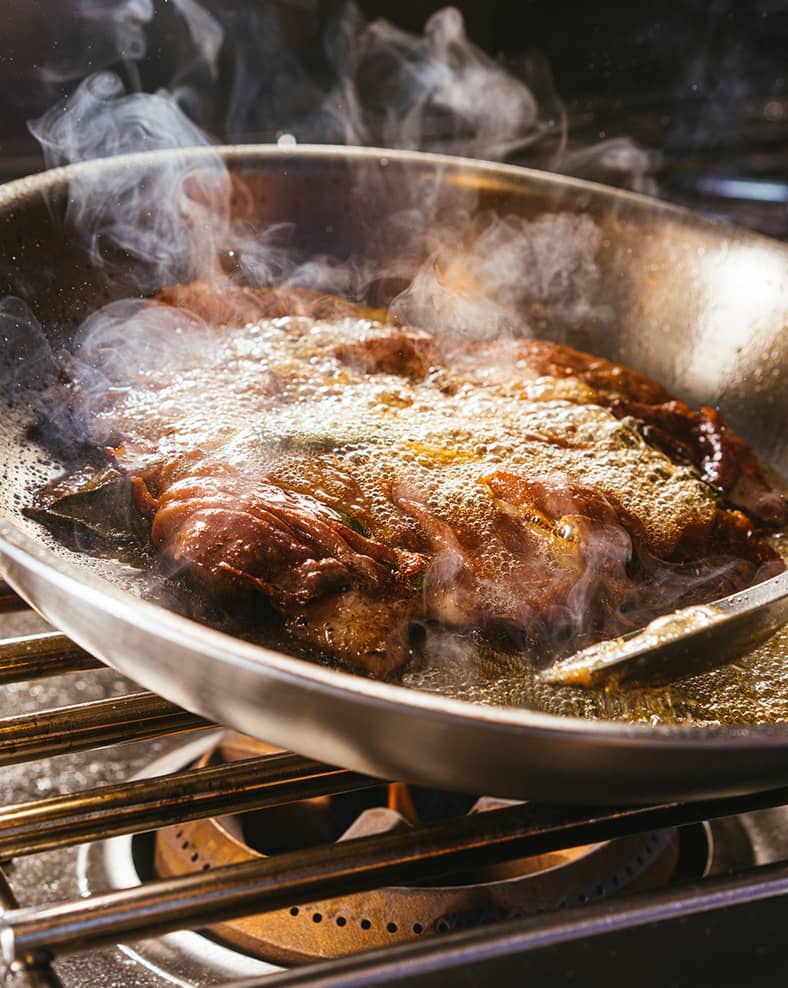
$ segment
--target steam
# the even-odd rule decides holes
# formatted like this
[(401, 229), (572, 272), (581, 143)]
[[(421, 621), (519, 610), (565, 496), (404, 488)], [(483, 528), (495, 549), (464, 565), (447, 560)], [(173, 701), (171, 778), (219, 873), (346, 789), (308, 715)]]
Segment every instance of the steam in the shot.
[(327, 112), (335, 111), (344, 125), (346, 143), (351, 143), (457, 153), (475, 157), (502, 159), (531, 145), (558, 126), (556, 121), (541, 119), (539, 103), (530, 89), (487, 56), (466, 37), (461, 13), (450, 6), (429, 17), (422, 37), (411, 35), (382, 20), (358, 26), (358, 18), (350, 18), (345, 28), (346, 42), (341, 48), (335, 64), (340, 80), (326, 101)]
[(601, 243), (601, 232), (591, 217), (568, 214), (546, 215), (534, 220), (484, 214), (459, 225), (436, 245), (408, 288), (393, 302), (392, 311), (402, 322), (410, 322), (440, 335), (480, 339), (530, 335), (529, 314), (537, 311), (539, 322), (570, 329), (592, 319), (609, 318), (610, 311), (600, 299), (600, 274), (594, 258)]
[(36, 389), (50, 380), (57, 370), (57, 363), (40, 324), (25, 301), (15, 296), (8, 296), (0, 300), (0, 395), (7, 400), (12, 398), (16, 389), (27, 391)]
[(217, 80), (219, 56), (224, 38), (224, 31), (216, 19), (194, 0), (173, 0), (173, 3), (185, 22), (194, 53), (193, 57), (180, 67), (173, 89), (177, 92), (177, 79), (185, 79), (197, 69), (204, 69), (211, 81)]
[(552, 170), (603, 183), (609, 183), (626, 187), (641, 193), (655, 195), (658, 190), (653, 174), (659, 158), (658, 153), (637, 147), (627, 136), (608, 139), (587, 147), (564, 147), (551, 164)]
[[(430, 230), (429, 260), (395, 307), (400, 318), (431, 327), (437, 324), (485, 335), (527, 331), (521, 312), (536, 303), (572, 325), (593, 314), (595, 236), (589, 221), (572, 230), (500, 217), (461, 232), (463, 257), (456, 257), (457, 227), (436, 222), (438, 208), (446, 205), (440, 169), (413, 179), (412, 203), (387, 221), (380, 238), (390, 238), (402, 263), (378, 264), (373, 271), (367, 258), (340, 265), (327, 259), (297, 257), (287, 246), (287, 227), (254, 232), (231, 226), (229, 205), (232, 188), (227, 170), (200, 123), (269, 140), (325, 141), (435, 151), (497, 159), (531, 157), (536, 164), (601, 176), (629, 174), (634, 187), (646, 185), (649, 157), (624, 139), (576, 150), (567, 141), (564, 113), (543, 59), (520, 58), (516, 75), (468, 40), (460, 11), (448, 6), (428, 18), (422, 35), (409, 34), (381, 19), (368, 23), (351, 2), (334, 14), (318, 15), (313, 3), (263, 6), (211, 13), (194, 0), (174, 0), (173, 9), (183, 24), (179, 64), (167, 88), (154, 93), (129, 92), (117, 74), (104, 71), (88, 76), (69, 97), (29, 125), (51, 166), (141, 151), (170, 151), (141, 170), (110, 169), (71, 181), (67, 220), (83, 234), (93, 263), (113, 271), (130, 257), (145, 267), (138, 286), (142, 293), (176, 281), (221, 278), (230, 251), (238, 274), (258, 284), (282, 281), (359, 296), (380, 279), (401, 280), (415, 253), (423, 253), (423, 231)], [(121, 60), (127, 67), (146, 52), (145, 29), (156, 13), (150, 0), (80, 0), (73, 12), (89, 36), (101, 38), (102, 65)], [(224, 122), (217, 120), (215, 93), (223, 51), (234, 55), (234, 76)], [(76, 74), (76, 55), (64, 62), (63, 79)], [(475, 212), (474, 195), (464, 192), (466, 209)], [(188, 151), (203, 148), (198, 164)], [(461, 268), (475, 271), (471, 285)]]
[(195, 0), (175, 0), (166, 7), (151, 0), (79, 0), (73, 4), (64, 36), (74, 45), (44, 71), (50, 79), (65, 81), (82, 78), (95, 70), (121, 64), (132, 89), (141, 88), (137, 64), (147, 51), (146, 32), (164, 11), (179, 22), (176, 64), (167, 90), (195, 123), (229, 141), (274, 141), (291, 134), (300, 142), (354, 144), (444, 152), (496, 160), (508, 160), (625, 185), (641, 191), (655, 191), (651, 176), (657, 157), (622, 137), (576, 148), (567, 127), (566, 115), (545, 59), (539, 54), (521, 55), (507, 63), (493, 59), (467, 38), (461, 13), (454, 7), (442, 8), (427, 20), (422, 34), (411, 34), (381, 19), (367, 22), (353, 2), (322, 8), (312, 1), (221, 7), (211, 13)]
[[(76, 372), (74, 378), (74, 386), (81, 390), (88, 381), (97, 393), (132, 386), (137, 380), (165, 367), (175, 367), (186, 370), (199, 364), (200, 355), (210, 355), (215, 336), (201, 320), (174, 307), (136, 299), (125, 299), (107, 305), (89, 317), (81, 326), (75, 341)], [(91, 369), (89, 378), (85, 368)]]
[(112, 169), (98, 175), (77, 175), (70, 181), (67, 221), (82, 233), (93, 262), (97, 265), (121, 252), (155, 266), (159, 283), (207, 273), (214, 264), (228, 227), (229, 173), (218, 155), (208, 153), (195, 168), (191, 157), (177, 152), (196, 147), (210, 147), (204, 133), (187, 119), (170, 93), (126, 95), (119, 77), (106, 71), (86, 79), (69, 99), (29, 125), (32, 133), (39, 140), (49, 167), (95, 158), (112, 157), (138, 151), (176, 151), (137, 168)]
[[(105, 70), (87, 77), (70, 96), (30, 125), (50, 167), (144, 151), (165, 153), (124, 167), (101, 167), (71, 178), (66, 222), (81, 233), (93, 264), (111, 274), (134, 261), (140, 269), (139, 292), (148, 295), (163, 286), (201, 279), (231, 296), (240, 284), (299, 285), (362, 299), (378, 281), (407, 282), (390, 309), (397, 320), (430, 329), (447, 341), (525, 336), (548, 326), (570, 330), (610, 318), (596, 260), (603, 234), (590, 216), (550, 213), (534, 219), (477, 212), (474, 191), (444, 188), (441, 170), (415, 175), (402, 210), (383, 219), (376, 216), (378, 248), (375, 258), (305, 257), (291, 246), (287, 224), (255, 230), (233, 218), (232, 198), (239, 191), (201, 122), (212, 113), (208, 90), (219, 78), (225, 45), (235, 53), (235, 74), (223, 127), (232, 134), (254, 132), (268, 140), (291, 134), (297, 141), (324, 141), (445, 152), (475, 157), (524, 160), (595, 177), (618, 176), (634, 187), (647, 188), (651, 158), (623, 138), (583, 150), (571, 147), (561, 106), (544, 63), (535, 60), (513, 73), (468, 41), (460, 12), (449, 6), (430, 17), (419, 37), (379, 20), (367, 24), (353, 5), (321, 24), (322, 57), (315, 66), (298, 56), (273, 5), (212, 15), (193, 0), (174, 0), (185, 26), (184, 57), (168, 88), (155, 93), (129, 92), (117, 74)], [(78, 441), (111, 442), (111, 431), (102, 433), (101, 413), (109, 398), (163, 368), (189, 369), (218, 356), (217, 335), (189, 311), (138, 299), (125, 299), (99, 309), (78, 330), (68, 364), (73, 401), (59, 426)], [(611, 519), (584, 532), (582, 571), (567, 594), (549, 584), (540, 591), (557, 600), (549, 614), (550, 635), (576, 640), (600, 622), (600, 601), (618, 598), (635, 562), (652, 582), (651, 603), (668, 606), (697, 585), (708, 586), (720, 573), (684, 574), (662, 561), (636, 557), (637, 547), (611, 511)], [(527, 562), (515, 569), (516, 585), (493, 585), (472, 571), (472, 556), (448, 530), (425, 576), (426, 614), (448, 625), (461, 625), (480, 596), (491, 601), (491, 615), (506, 594), (515, 601), (527, 583)], [(154, 15), (150, 0), (130, 0), (117, 4), (86, 0), (77, 9), (107, 40), (101, 64), (140, 59), (145, 49), (144, 27)], [(0, 305), (0, 331), (35, 377), (58, 366), (29, 310), (16, 298)], [(582, 517), (583, 505), (553, 477), (544, 482), (563, 503), (550, 506), (557, 515)], [(511, 624), (533, 632), (544, 610), (527, 603), (502, 609)], [(615, 633), (642, 622), (637, 612), (611, 615), (604, 633)], [(461, 634), (427, 635), (452, 654), (466, 651)], [(374, 200), (381, 173), (373, 168), (357, 191)], [(315, 19), (313, 3), (286, 5), (293, 17)], [(68, 63), (59, 79), (74, 78), (75, 64)]]

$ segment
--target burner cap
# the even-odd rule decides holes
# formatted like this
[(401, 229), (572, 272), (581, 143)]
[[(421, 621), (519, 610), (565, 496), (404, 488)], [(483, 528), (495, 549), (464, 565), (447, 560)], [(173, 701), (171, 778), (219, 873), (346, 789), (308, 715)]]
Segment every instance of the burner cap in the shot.
[[(678, 858), (677, 831), (668, 830), (538, 855), (444, 878), (441, 884), (385, 888), (316, 902), (294, 903), (289, 908), (218, 924), (210, 929), (218, 939), (273, 963), (290, 964), (333, 958), (388, 944), (581, 903), (622, 890), (655, 886), (670, 879)], [(363, 791), (316, 798), (243, 815), (208, 819), (166, 828), (156, 834), (155, 865), (159, 876), (171, 876), (259, 858), (289, 850), (404, 828), (466, 812), (480, 813), (512, 802), (488, 797), (476, 798), (414, 788), (396, 782)], [(203, 765), (276, 752), (281, 750), (229, 731), (197, 765)], [(412, 838), (418, 843), (418, 828)]]

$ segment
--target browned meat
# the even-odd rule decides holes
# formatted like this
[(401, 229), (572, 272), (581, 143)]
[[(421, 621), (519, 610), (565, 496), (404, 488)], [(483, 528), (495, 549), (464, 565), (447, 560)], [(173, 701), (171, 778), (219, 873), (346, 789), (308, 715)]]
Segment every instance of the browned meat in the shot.
[(343, 343), (335, 349), (335, 353), (339, 360), (366, 374), (385, 373), (400, 375), (412, 378), (423, 378), (440, 360), (438, 349), (431, 335), (410, 327), (398, 330), (389, 327), (384, 327), (375, 331), (362, 334), (357, 341)]
[(613, 395), (606, 404), (619, 419), (630, 415), (646, 427), (648, 440), (666, 453), (674, 462), (690, 464), (698, 468), (707, 481), (723, 490), (731, 502), (747, 511), (752, 518), (767, 526), (777, 527), (785, 522), (786, 512), (782, 498), (765, 480), (751, 447), (740, 436), (727, 426), (717, 410), (704, 407), (697, 413), (680, 401), (648, 404)]
[(232, 607), (235, 600), (262, 599), (277, 612), (291, 639), (308, 651), (378, 675), (389, 676), (407, 660), (412, 622), (433, 622), (517, 640), (535, 638), (554, 651), (638, 626), (662, 610), (743, 587), (782, 568), (776, 553), (754, 536), (750, 517), (725, 507), (697, 470), (762, 523), (778, 523), (783, 503), (764, 483), (751, 450), (710, 409), (694, 413), (642, 374), (543, 340), (445, 346), (420, 330), (386, 325), (378, 312), (315, 293), (192, 286), (167, 289), (157, 302), (181, 307), (216, 328), (202, 360), (187, 368), (149, 368), (132, 388), (110, 395), (88, 424), (99, 447), (107, 436), (124, 438), (109, 454), (113, 467), (131, 481), (138, 512), (150, 520), (151, 542), (168, 571), (184, 574), (208, 596)]
[(771, 528), (785, 523), (786, 512), (782, 497), (766, 482), (750, 445), (725, 423), (718, 411), (705, 407), (696, 412), (680, 401), (675, 400), (658, 384), (639, 372), (558, 344), (539, 340), (472, 345), (461, 355), (464, 360), (471, 358), (483, 369), (482, 378), (489, 381), (491, 373), (501, 379), (570, 378), (589, 386), (590, 391), (577, 397), (606, 406), (620, 419), (629, 417), (645, 428), (648, 441), (668, 455), (673, 462), (696, 467), (705, 480), (723, 490), (731, 503), (746, 510), (755, 520)]
[[(375, 622), (358, 622), (352, 643), (346, 639), (341, 650), (354, 656), (363, 666), (384, 674), (403, 662), (404, 637), (398, 649), (381, 649), (374, 639), (391, 626), (393, 617), (402, 613), (405, 600), (414, 597), (412, 577), (424, 567), (419, 555), (391, 548), (359, 533), (316, 498), (290, 491), (261, 480), (256, 483), (228, 475), (197, 474), (168, 485), (156, 503), (151, 534), (152, 544), (176, 566), (187, 566), (191, 575), (205, 588), (222, 599), (244, 587), (264, 596), (284, 615), (306, 616), (310, 604), (329, 596), (347, 609), (352, 598), (356, 612), (374, 609)], [(297, 624), (298, 637), (316, 633), (311, 622)]]
[(525, 339), (474, 343), (463, 347), (457, 357), (465, 366), (478, 368), (480, 376), (489, 381), (491, 375), (501, 380), (533, 379), (541, 377), (561, 379), (572, 378), (587, 385), (604, 398), (616, 394), (651, 405), (669, 400), (670, 396), (663, 387), (638, 371), (616, 364), (603, 358), (575, 350), (567, 346), (544, 340)]
[(347, 316), (377, 320), (385, 318), (386, 309), (360, 306), (339, 297), (302, 289), (289, 289), (285, 287), (274, 289), (255, 289), (223, 282), (220, 287), (207, 283), (169, 286), (158, 293), (157, 301), (189, 312), (213, 326), (242, 325), (260, 320), (289, 316), (304, 316), (319, 319), (329, 319)]

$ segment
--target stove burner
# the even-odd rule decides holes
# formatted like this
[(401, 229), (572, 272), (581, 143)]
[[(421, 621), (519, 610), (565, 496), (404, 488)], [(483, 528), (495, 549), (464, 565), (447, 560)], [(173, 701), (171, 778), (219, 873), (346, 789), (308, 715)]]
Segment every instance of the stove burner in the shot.
[[(441, 884), (381, 889), (318, 902), (295, 903), (289, 908), (212, 926), (211, 933), (221, 941), (275, 964), (292, 964), (347, 955), (372, 948), (525, 915), (551, 911), (610, 895), (620, 890), (650, 888), (666, 883), (676, 872), (680, 856), (677, 830), (672, 829), (535, 856), (445, 878)], [(156, 833), (154, 866), (159, 876), (172, 876), (258, 858), (287, 850), (404, 828), (462, 813), (480, 813), (510, 801), (422, 790), (395, 783), (357, 792), (313, 799), (238, 816), (213, 818), (171, 827)], [(198, 761), (199, 766), (275, 752), (279, 750), (229, 731)]]
[[(754, 866), (785, 861), (788, 854), (788, 806), (776, 804), (764, 810), (756, 800), (737, 809), (733, 800), (725, 813), (711, 803), (711, 820), (703, 823), (697, 815), (677, 827), (678, 861), (667, 885), (632, 899), (625, 894), (570, 909), (564, 922), (555, 911), (524, 925), (526, 929), (545, 922), (557, 929), (569, 930), (579, 917), (589, 916), (588, 923), (599, 924), (621, 902), (625, 915), (663, 915), (666, 902), (675, 905), (675, 921), (684, 930), (683, 901), (705, 887), (705, 875), (714, 883), (725, 875), (743, 875)], [(240, 978), (261, 979), (282, 969), (239, 949), (223, 945), (216, 934), (183, 930), (121, 946), (58, 959), (59, 970), (68, 971), (67, 983), (75, 988), (92, 988), (97, 984), (126, 984), (131, 976), (140, 988), (158, 988), (166, 983), (219, 988)], [(13, 879), (20, 884), (47, 881), (55, 896), (63, 900), (110, 890), (131, 890), (154, 877), (154, 832), (121, 835), (80, 845), (75, 862), (69, 850), (21, 858), (14, 864)], [(180, 773), (218, 745), (219, 731), (194, 737), (174, 738), (130, 778), (135, 782)], [(425, 931), (404, 947), (430, 951), (430, 963), (442, 965), (456, 945), (455, 937), (432, 937)], [(511, 933), (522, 925), (504, 923), (462, 933), (458, 936), (482, 938), (484, 944), (508, 943)], [(521, 979), (521, 963), (530, 962), (530, 952), (526, 960), (519, 954), (510, 978), (496, 969), (495, 983), (518, 984)], [(703, 917), (688, 915), (686, 929), (704, 936)], [(625, 864), (619, 873), (622, 892), (641, 887), (627, 874)], [(290, 917), (295, 931), (314, 922), (303, 908), (297, 917)], [(647, 934), (649, 920), (632, 932), (634, 944)], [(558, 909), (562, 902), (559, 895), (549, 904), (543, 901), (545, 908)], [(605, 894), (617, 890), (611, 876)], [(361, 983), (371, 983), (365, 968)], [(576, 906), (565, 891), (567, 907)], [(568, 955), (577, 958), (569, 942)], [(714, 969), (724, 972), (726, 962)], [(658, 982), (644, 975), (651, 985)], [(557, 808), (558, 820), (565, 814)], [(325, 915), (318, 926), (328, 923)]]

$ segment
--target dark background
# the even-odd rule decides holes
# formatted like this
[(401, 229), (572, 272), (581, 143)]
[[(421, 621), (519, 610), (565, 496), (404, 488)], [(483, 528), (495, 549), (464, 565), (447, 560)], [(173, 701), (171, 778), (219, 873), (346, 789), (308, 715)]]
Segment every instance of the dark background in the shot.
[[(688, 0), (671, 4), (654, 0), (544, 2), (540, 0), (482, 0), (460, 4), (471, 39), (516, 70), (539, 52), (551, 67), (554, 84), (566, 110), (572, 141), (580, 145), (623, 134), (661, 153), (657, 176), (660, 194), (726, 215), (779, 236), (788, 236), (788, 0), (737, 3), (732, 0)], [(0, 90), (5, 101), (0, 119), (0, 177), (7, 178), (42, 167), (42, 159), (24, 124), (76, 86), (79, 77), (99, 68), (119, 65), (114, 55), (117, 25), (99, 15), (88, 21), (64, 0), (35, 0), (23, 5), (4, 0), (3, 39), (0, 55)], [(342, 5), (333, 0), (204, 0), (203, 4), (229, 31), (221, 52), (219, 77), (203, 109), (203, 123), (221, 141), (272, 139), (251, 116), (238, 112), (231, 122), (226, 114), (240, 66), (255, 62), (254, 38), (247, 28), (251, 17), (282, 25), (282, 42), (310, 66), (317, 79), (331, 74), (320, 53), (326, 27)], [(127, 80), (149, 91), (171, 82), (183, 60), (184, 26), (172, 4), (156, 0), (154, 17), (146, 29), (149, 51), (136, 65), (119, 67)], [(366, 18), (384, 17), (403, 28), (420, 34), (427, 17), (444, 4), (409, 0), (361, 0), (358, 4)]]

